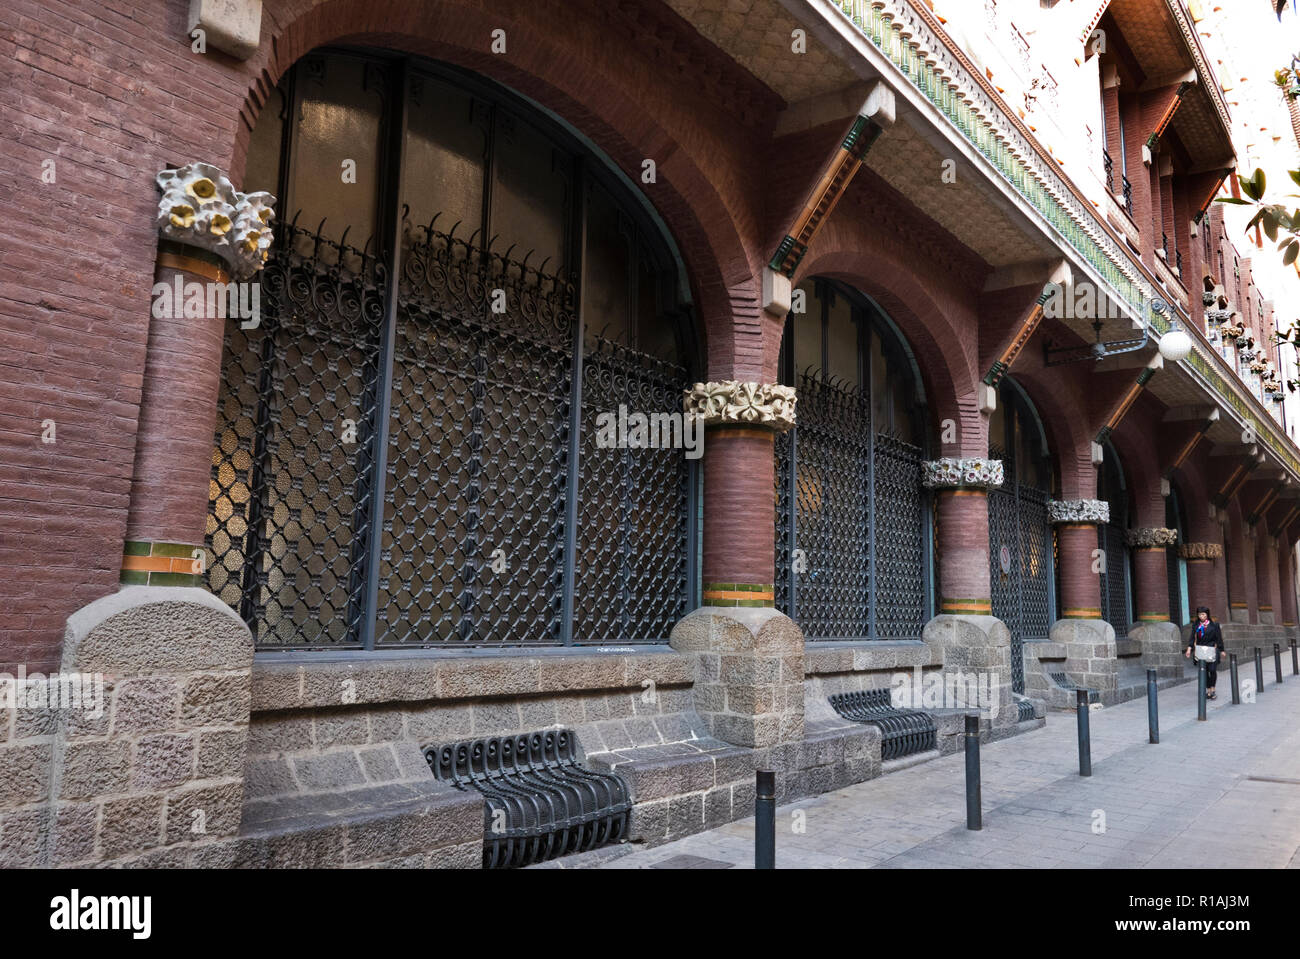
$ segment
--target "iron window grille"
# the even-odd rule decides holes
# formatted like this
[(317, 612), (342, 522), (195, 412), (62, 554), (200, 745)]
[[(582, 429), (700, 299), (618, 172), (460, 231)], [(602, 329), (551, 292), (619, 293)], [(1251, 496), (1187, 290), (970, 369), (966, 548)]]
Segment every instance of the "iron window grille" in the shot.
[[(678, 412), (695, 364), (689, 310), (672, 302), (677, 281), (671, 253), (616, 180), (586, 159), (586, 150), (554, 124), (542, 128), (573, 157), (574, 176), (562, 224), (570, 267), (551, 271), (488, 231), (489, 204), (484, 202), (483, 228), (469, 235), (412, 224), (399, 207), (408, 106), (404, 92), (418, 84), (414, 61), (378, 58), (367, 66), (366, 82), (384, 85), (383, 169), (377, 203), (381, 237), (358, 247), (324, 232), (283, 223), (261, 278), (261, 321), (254, 329), (227, 324), (207, 538), (209, 587), (248, 621), (260, 649), (561, 645), (664, 642), (672, 625), (696, 603), (698, 472), (680, 448), (598, 448), (594, 420), (604, 411)], [(658, 321), (673, 326), (679, 361), (640, 344), (637, 332), (603, 335), (583, 304), (587, 196), (597, 183), (631, 210), (630, 303), (655, 301)], [(528, 109), (510, 95), (459, 74), (437, 74), (468, 86), (489, 108), (510, 116)], [(294, 150), (296, 106), (285, 109), (279, 183), (283, 204)], [(491, 188), (494, 144), (484, 160), (485, 192)], [(295, 104), (291, 72), (285, 103)]]
[[(879, 337), (889, 376), (902, 376), (908, 396), (919, 394), (904, 351), (884, 319), (868, 301), (839, 284), (817, 280), (822, 316), (791, 316), (787, 321), (782, 357), (783, 381), (796, 384), (799, 406), (797, 427), (776, 438), (776, 604), (796, 622), (810, 641), (918, 638), (932, 611), (933, 522), (930, 498), (920, 482), (925, 450), (895, 429), (893, 406), (881, 393), (888, 388), (873, 375), (869, 339)], [(857, 382), (825, 375), (833, 357), (827, 333), (831, 297), (848, 299), (858, 339)], [(795, 374), (793, 337), (800, 331), (820, 342), (821, 366)], [(910, 412), (916, 432), (923, 437), (927, 420), (923, 403), (917, 401)], [(876, 422), (872, 403), (889, 410), (889, 422)]]

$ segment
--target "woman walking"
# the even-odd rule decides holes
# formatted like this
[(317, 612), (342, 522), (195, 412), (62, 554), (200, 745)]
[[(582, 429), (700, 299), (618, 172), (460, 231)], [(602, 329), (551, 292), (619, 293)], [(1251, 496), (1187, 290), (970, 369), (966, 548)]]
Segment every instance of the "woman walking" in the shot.
[(1226, 656), (1219, 624), (1211, 619), (1209, 607), (1201, 606), (1197, 608), (1197, 620), (1189, 637), (1188, 645), (1184, 652), (1185, 658), (1190, 658), (1195, 647), (1196, 659), (1205, 662), (1207, 699), (1216, 699), (1215, 686), (1217, 675), (1217, 662)]

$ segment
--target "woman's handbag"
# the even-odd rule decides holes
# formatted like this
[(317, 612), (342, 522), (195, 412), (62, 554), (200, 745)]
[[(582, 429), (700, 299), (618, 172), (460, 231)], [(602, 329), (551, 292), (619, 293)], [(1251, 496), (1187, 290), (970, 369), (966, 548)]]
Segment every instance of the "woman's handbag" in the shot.
[(1196, 660), (1211, 663), (1217, 661), (1218, 657), (1218, 652), (1217, 647), (1197, 644), (1194, 648), (1194, 655)]

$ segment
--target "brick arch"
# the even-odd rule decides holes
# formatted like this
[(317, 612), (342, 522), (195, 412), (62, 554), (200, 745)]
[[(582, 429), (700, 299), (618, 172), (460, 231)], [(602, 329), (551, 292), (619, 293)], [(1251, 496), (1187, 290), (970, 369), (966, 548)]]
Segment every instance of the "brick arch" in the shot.
[(1096, 470), (1091, 461), (1091, 443), (1094, 435), (1087, 417), (1086, 395), (1077, 376), (1060, 368), (1045, 369), (1035, 340), (1034, 349), (1027, 349), (1018, 360), (1010, 374), (1034, 403), (1048, 440), (1053, 468), (1059, 485), (1058, 496), (1063, 499), (1090, 499), (1095, 497), (1097, 484)]
[[(743, 166), (753, 154), (744, 141), (747, 128), (728, 117), (702, 117), (699, 91), (692, 78), (664, 70), (663, 63), (611, 40), (607, 24), (600, 23), (598, 8), (541, 0), (506, 12), (467, 0), (430, 0), (419, 5), (400, 0), (297, 0), (267, 15), (260, 52), (250, 64), (253, 75), (241, 111), (242, 122), (231, 156), (232, 179), (240, 183), (252, 128), (270, 91), (293, 63), (312, 50), (325, 45), (355, 44), (399, 50), (470, 69), (539, 103), (575, 127), (638, 184), (643, 158), (656, 158), (658, 182), (642, 190), (665, 223), (683, 257), (707, 344), (709, 378), (774, 379), (764, 369), (764, 338), (780, 337), (780, 324), (761, 313), (759, 280), (762, 255), (754, 241), (754, 192), (747, 192)], [(775, 109), (771, 93), (751, 80), (752, 113)], [(505, 29), (508, 56), (490, 53), (492, 30)], [(674, 35), (663, 40), (670, 54), (681, 45)], [(682, 67), (683, 72), (698, 65), (692, 57)]]
[(926, 426), (933, 431), (934, 424), (951, 417), (959, 424), (957, 448), (936, 447), (939, 456), (985, 456), (987, 451), (987, 423), (979, 411), (976, 388), (979, 378), (971, 356), (963, 353), (961, 329), (974, 329), (974, 315), (964, 317), (935, 295), (933, 280), (917, 275), (904, 263), (887, 261), (878, 250), (853, 246), (853, 238), (841, 246), (831, 226), (819, 237), (815, 249), (803, 262), (794, 282), (816, 275), (839, 280), (870, 296), (890, 318), (914, 355), (927, 396), (932, 423)]
[(1151, 424), (1145, 418), (1138, 420), (1139, 411), (1135, 409), (1111, 436), (1111, 442), (1119, 455), (1135, 511), (1130, 527), (1163, 527), (1165, 520), (1164, 500), (1161, 494), (1161, 474), (1156, 445), (1152, 440)]

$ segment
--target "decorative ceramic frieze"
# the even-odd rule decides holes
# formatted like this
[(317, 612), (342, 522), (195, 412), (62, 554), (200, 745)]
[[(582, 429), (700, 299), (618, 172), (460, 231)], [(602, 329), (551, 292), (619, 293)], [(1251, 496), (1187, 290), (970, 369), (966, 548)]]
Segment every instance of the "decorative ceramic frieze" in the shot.
[(1049, 500), (1048, 505), (1049, 522), (1054, 525), (1076, 523), (1108, 523), (1110, 518), (1108, 501), (1084, 499), (1067, 501)]
[(1210, 560), (1222, 558), (1224, 551), (1223, 546), (1217, 543), (1197, 542), (1183, 544), (1178, 549), (1179, 557), (1190, 560)]
[(1125, 530), (1126, 543), (1131, 547), (1166, 547), (1176, 545), (1178, 534), (1176, 530), (1167, 528), (1154, 527)]
[(160, 172), (155, 179), (163, 193), (158, 209), (159, 236), (177, 243), (200, 248), (216, 255), (226, 262), (235, 281), (247, 279), (260, 270), (268, 256), (273, 237), (271, 226), (275, 197), (265, 191), (246, 194), (236, 191), (228, 178), (215, 166), (204, 163), (193, 163), (180, 168)]
[(684, 391), (684, 413), (703, 421), (705, 425), (736, 424), (762, 425), (781, 432), (795, 426), (796, 395), (794, 387), (732, 380), (720, 382), (696, 383), (691, 389)]
[(937, 460), (923, 462), (923, 485), (927, 488), (993, 488), (1001, 486), (1004, 480), (1004, 468), (1001, 460), (972, 457), (968, 458), (941, 458)]

